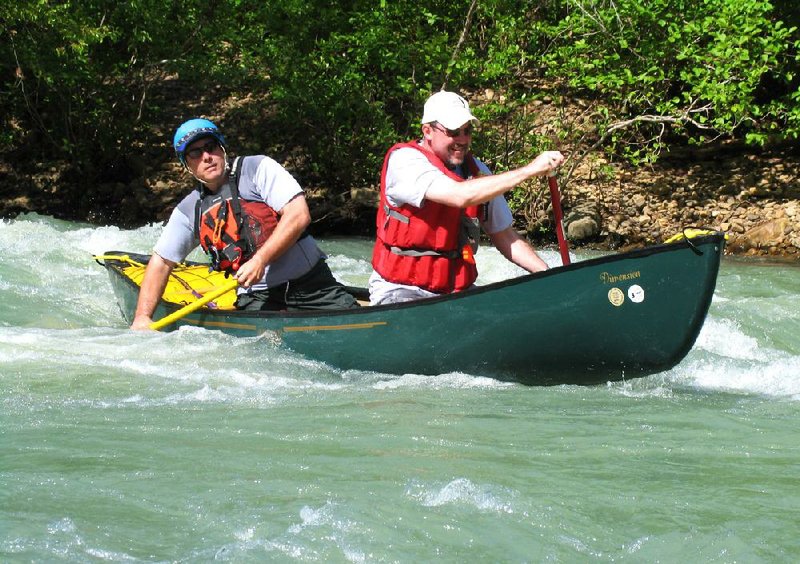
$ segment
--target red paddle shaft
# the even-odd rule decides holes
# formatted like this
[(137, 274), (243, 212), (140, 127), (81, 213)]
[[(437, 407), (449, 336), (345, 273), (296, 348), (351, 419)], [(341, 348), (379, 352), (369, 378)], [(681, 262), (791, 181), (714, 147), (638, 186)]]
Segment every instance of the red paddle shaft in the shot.
[(554, 172), (548, 176), (548, 181), (554, 214), (555, 224), (560, 253), (563, 265), (570, 265), (570, 260), (568, 247), (564, 232), (563, 223), (563, 215), (559, 190)]

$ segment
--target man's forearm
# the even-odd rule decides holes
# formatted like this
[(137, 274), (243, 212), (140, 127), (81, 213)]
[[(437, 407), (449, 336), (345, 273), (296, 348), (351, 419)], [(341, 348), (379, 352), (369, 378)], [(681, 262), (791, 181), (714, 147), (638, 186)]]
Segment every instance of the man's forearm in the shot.
[(134, 320), (139, 319), (151, 319), (166, 286), (169, 276), (174, 264), (165, 260), (157, 254), (153, 254), (147, 266), (143, 280), (140, 289)]
[(537, 176), (542, 176), (553, 170), (563, 162), (563, 155), (556, 151), (546, 151), (526, 165), (500, 174), (483, 176), (460, 182), (453, 180), (448, 183), (434, 184), (426, 191), (425, 198), (436, 202), (455, 207), (464, 208), (485, 203), (513, 188), (528, 179)]

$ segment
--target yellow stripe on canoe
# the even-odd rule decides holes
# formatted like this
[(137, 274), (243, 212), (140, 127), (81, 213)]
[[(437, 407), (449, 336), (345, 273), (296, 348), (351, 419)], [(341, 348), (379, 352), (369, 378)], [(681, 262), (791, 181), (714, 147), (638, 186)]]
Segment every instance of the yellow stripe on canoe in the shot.
[(382, 321), (375, 321), (377, 322), (372, 322), (353, 324), (331, 325), (301, 326), (283, 326), (283, 332), (296, 332), (319, 331), (353, 330), (366, 329), (371, 329), (375, 327), (388, 325), (388, 322)]

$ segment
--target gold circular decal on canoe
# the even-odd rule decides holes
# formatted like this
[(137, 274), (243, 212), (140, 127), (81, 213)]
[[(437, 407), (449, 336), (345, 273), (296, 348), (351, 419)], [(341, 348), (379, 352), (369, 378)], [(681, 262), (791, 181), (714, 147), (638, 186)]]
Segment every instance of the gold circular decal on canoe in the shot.
[(608, 298), (611, 304), (615, 306), (620, 306), (624, 303), (625, 296), (622, 290), (616, 287), (609, 289)]

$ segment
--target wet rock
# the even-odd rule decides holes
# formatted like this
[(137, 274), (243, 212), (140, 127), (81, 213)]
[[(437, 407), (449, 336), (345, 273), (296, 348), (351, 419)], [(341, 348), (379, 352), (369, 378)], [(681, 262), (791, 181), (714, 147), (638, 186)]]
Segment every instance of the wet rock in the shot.
[(599, 224), (593, 218), (587, 217), (583, 217), (569, 223), (566, 236), (573, 241), (581, 241), (593, 239), (599, 234), (600, 230)]
[(585, 202), (577, 207), (572, 209), (564, 221), (567, 239), (578, 242), (589, 240), (596, 238), (600, 233), (601, 218), (596, 205), (594, 202)]
[(760, 223), (743, 233), (739, 233), (731, 242), (731, 248), (739, 252), (744, 251), (767, 249), (773, 249), (783, 244), (786, 238), (786, 229), (790, 222), (785, 218), (780, 218)]
[(353, 203), (363, 206), (377, 208), (379, 198), (379, 194), (377, 190), (372, 188), (351, 188), (350, 193), (350, 197)]

